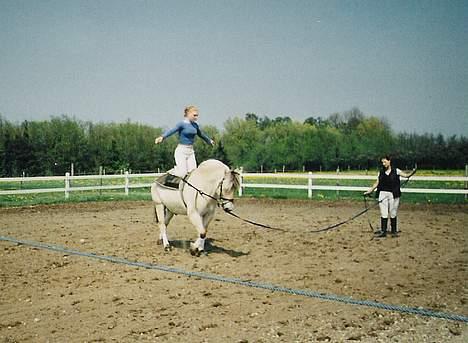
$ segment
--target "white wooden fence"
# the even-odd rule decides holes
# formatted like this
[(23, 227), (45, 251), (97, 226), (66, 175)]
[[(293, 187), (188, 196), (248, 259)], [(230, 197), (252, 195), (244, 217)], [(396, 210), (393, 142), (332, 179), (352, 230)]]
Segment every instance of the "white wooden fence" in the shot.
[[(145, 183), (131, 184), (130, 182), (131, 178), (151, 177), (155, 178), (163, 174), (160, 173), (130, 174), (126, 171), (124, 174), (110, 175), (94, 175), (72, 176), (68, 173), (64, 176), (40, 177), (28, 177), (6, 178), (0, 178), (0, 183), (4, 182), (19, 182), (23, 184), (28, 182), (43, 181), (61, 181), (65, 184), (63, 188), (59, 187), (40, 189), (28, 189), (0, 190), (0, 196), (5, 195), (33, 194), (36, 193), (45, 193), (64, 192), (66, 200), (67, 198), (68, 200), (70, 192), (75, 191), (109, 190), (116, 189), (123, 189), (126, 195), (128, 195), (131, 188), (139, 188), (150, 187), (152, 183)], [(72, 187), (72, 181), (75, 180), (97, 180), (123, 179), (121, 184), (86, 186), (76, 186)]]
[[(131, 179), (140, 178), (157, 177), (163, 174), (161, 173), (129, 174), (127, 171), (125, 174), (117, 175), (98, 175), (72, 176), (68, 173), (64, 176), (40, 177), (32, 177), (0, 178), (0, 185), (7, 182), (11, 183), (18, 182), (22, 184), (21, 189), (5, 190), (0, 190), (0, 196), (5, 195), (10, 195), (63, 192), (67, 200), (70, 192), (102, 190), (123, 189), (127, 196), (130, 189), (150, 187), (152, 183), (131, 183)], [(294, 189), (307, 190), (309, 198), (312, 198), (313, 192), (318, 190), (339, 191), (351, 191), (362, 192), (366, 191), (375, 180), (377, 176), (338, 174), (317, 174), (309, 172), (310, 173), (243, 173), (241, 185), (238, 196), (242, 196), (245, 188)], [(413, 188), (407, 187), (402, 189), (402, 192), (411, 193), (464, 194), (466, 199), (468, 192), (467, 186), (468, 182), (468, 177), (458, 176), (413, 176), (410, 180), (419, 181), (464, 182), (464, 188), (451, 189), (433, 188)], [(86, 186), (72, 186), (74, 180), (86, 180), (98, 180), (121, 179), (123, 183), (119, 184)], [(270, 184), (264, 183), (244, 182), (245, 177), (251, 180), (266, 178), (271, 179), (303, 179), (305, 184), (288, 184), (274, 183)], [(36, 189), (24, 187), (29, 182), (35, 181), (63, 181), (64, 187)], [(368, 186), (347, 186), (339, 185), (339, 180), (369, 180)], [(319, 179), (333, 180), (337, 180), (337, 185), (320, 185), (314, 184), (314, 180), (321, 180)]]
[[(242, 196), (242, 192), (244, 188), (261, 188), (284, 189), (302, 189), (308, 191), (308, 197), (311, 198), (314, 190), (350, 191), (355, 191), (364, 192), (369, 189), (372, 184), (376, 180), (376, 176), (363, 175), (333, 174), (314, 174), (310, 172), (308, 174), (302, 173), (293, 174), (287, 173), (243, 173), (242, 177), (259, 178), (286, 178), (307, 179), (307, 184), (298, 185), (284, 184), (245, 183), (243, 181), (239, 190), (239, 196)], [(402, 188), (402, 192), (411, 193), (428, 193), (451, 194), (468, 194), (468, 190), (466, 186), (468, 182), (468, 177), (456, 176), (412, 176), (411, 181), (430, 181), (453, 182), (465, 182), (465, 189), (418, 188)], [(316, 185), (312, 182), (319, 179), (336, 180), (369, 180), (369, 186)]]

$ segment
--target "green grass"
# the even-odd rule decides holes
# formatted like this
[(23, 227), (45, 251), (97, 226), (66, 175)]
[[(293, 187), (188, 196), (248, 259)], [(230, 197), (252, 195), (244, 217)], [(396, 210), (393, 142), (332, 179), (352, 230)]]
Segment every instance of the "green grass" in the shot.
[(100, 193), (97, 191), (83, 191), (71, 192), (69, 198), (65, 199), (64, 193), (48, 193), (34, 194), (10, 195), (0, 196), (0, 207), (14, 207), (40, 205), (48, 205), (66, 203), (88, 202), (97, 201), (115, 201), (146, 200), (150, 201), (151, 197), (149, 189), (142, 188), (137, 190), (130, 190), (129, 195), (125, 195), (124, 190), (107, 190)]
[[(243, 192), (243, 197), (283, 199), (308, 199), (308, 195), (307, 190), (270, 189), (249, 188), (245, 188)], [(428, 203), (451, 204), (468, 204), (463, 195), (439, 194), (428, 194), (404, 193), (402, 196), (403, 201), (411, 203)], [(362, 193), (358, 192), (342, 191), (321, 191), (313, 191), (312, 200), (328, 200), (332, 201), (341, 200), (353, 200), (358, 201), (363, 200)]]

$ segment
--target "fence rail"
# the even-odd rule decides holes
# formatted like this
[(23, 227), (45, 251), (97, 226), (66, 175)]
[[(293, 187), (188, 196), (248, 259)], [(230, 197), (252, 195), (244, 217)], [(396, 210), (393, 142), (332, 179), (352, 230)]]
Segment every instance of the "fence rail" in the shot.
[[(39, 189), (24, 189), (4, 190), (0, 190), (0, 196), (5, 195), (16, 195), (42, 193), (54, 193), (63, 192), (65, 195), (65, 199), (68, 199), (70, 192), (75, 191), (113, 190), (119, 189), (123, 189), (126, 195), (128, 195), (131, 188), (141, 188), (150, 187), (152, 183), (145, 183), (131, 184), (130, 181), (133, 178), (153, 177), (156, 178), (164, 173), (131, 174), (126, 171), (124, 174), (112, 175), (88, 175), (72, 176), (67, 172), (65, 176), (37, 177), (26, 177), (4, 178), (0, 178), (0, 186), (3, 181), (3, 183), (22, 182), (20, 183), (43, 181), (61, 181), (64, 183), (64, 187), (59, 187)], [(123, 183), (114, 185), (76, 186), (72, 187), (72, 180), (109, 180), (111, 179), (123, 179)]]
[[(65, 187), (59, 187), (39, 189), (22, 189), (0, 190), (0, 196), (41, 193), (50, 193), (63, 192), (66, 199), (68, 199), (70, 192), (81, 191), (108, 190), (115, 190), (122, 189), (128, 195), (130, 189), (150, 187), (152, 183), (139, 183), (133, 184), (129, 181), (133, 179), (146, 178), (151, 177), (155, 178), (163, 174), (160, 173), (131, 174), (127, 172), (125, 174), (113, 175), (91, 175), (71, 176), (68, 172), (65, 176), (0, 178), (0, 189), (2, 183), (9, 183), (20, 182), (22, 185), (27, 182), (46, 181), (62, 181)], [(366, 175), (315, 174), (310, 173), (241, 173), (241, 186), (239, 189), (239, 196), (242, 196), (245, 188), (292, 189), (307, 190), (309, 198), (312, 198), (313, 191), (321, 190), (336, 191), (350, 191), (363, 192), (367, 190), (370, 186), (318, 185), (314, 184), (314, 180), (368, 180), (373, 181), (377, 177)], [(448, 189), (438, 188), (403, 188), (401, 192), (410, 193), (464, 194), (468, 196), (468, 190), (466, 186), (468, 182), (468, 176), (413, 176), (411, 180), (418, 181), (459, 182), (464, 182), (465, 188)], [(254, 179), (302, 179), (307, 180), (307, 184), (256, 183), (252, 182), (244, 182), (245, 178)], [(109, 180), (111, 179), (115, 180), (122, 179), (122, 184), (85, 186), (72, 186), (74, 180)]]
[[(254, 178), (284, 178), (307, 179), (309, 184), (305, 185), (271, 184), (259, 183), (246, 183), (242, 182), (239, 191), (239, 196), (242, 196), (243, 189), (248, 188), (292, 189), (308, 190), (308, 197), (312, 198), (313, 190), (343, 191), (356, 191), (363, 192), (369, 189), (369, 186), (314, 185), (313, 180), (325, 179), (332, 180), (367, 180), (376, 181), (376, 176), (360, 175), (320, 174), (309, 173), (306, 174), (302, 173), (291, 174), (287, 173), (242, 173), (243, 178), (247, 177)], [(468, 194), (468, 190), (465, 186), (465, 189), (451, 189), (429, 188), (403, 188), (401, 192), (410, 193), (422, 193), (445, 194)], [(468, 177), (458, 176), (412, 176), (411, 181), (419, 181), (456, 182), (468, 183)]]

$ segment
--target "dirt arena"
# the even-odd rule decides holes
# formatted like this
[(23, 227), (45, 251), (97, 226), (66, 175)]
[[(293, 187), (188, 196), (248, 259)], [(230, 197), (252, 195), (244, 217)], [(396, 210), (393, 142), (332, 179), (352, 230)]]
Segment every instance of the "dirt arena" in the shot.
[[(342, 220), (362, 209), (360, 203), (242, 199), (237, 202), (237, 214), (287, 229), (286, 233), (258, 229), (218, 211), (208, 233), (210, 240), (206, 256), (192, 257), (185, 248), (187, 241), (195, 239), (196, 233), (185, 217), (175, 217), (169, 229), (169, 239), (174, 241), (175, 248), (169, 254), (156, 244), (158, 235), (150, 202), (113, 202), (31, 207), (18, 209), (0, 209), (0, 235), (58, 245), (81, 251), (230, 277), (299, 289), (303, 289), (396, 305), (403, 305), (468, 316), (468, 295), (466, 289), (468, 252), (467, 239), (468, 213), (466, 205), (453, 206), (415, 205), (402, 204), (399, 216), (401, 234), (399, 238), (371, 239), (372, 235), (365, 215), (335, 231), (318, 234), (306, 232)], [(159, 271), (129, 266), (4, 242), (0, 242), (0, 342), (132, 342), (136, 341), (215, 342), (468, 342), (468, 324), (459, 322), (383, 310), (252, 288)], [(376, 209), (369, 212), (373, 223), (377, 224), (379, 215)]]

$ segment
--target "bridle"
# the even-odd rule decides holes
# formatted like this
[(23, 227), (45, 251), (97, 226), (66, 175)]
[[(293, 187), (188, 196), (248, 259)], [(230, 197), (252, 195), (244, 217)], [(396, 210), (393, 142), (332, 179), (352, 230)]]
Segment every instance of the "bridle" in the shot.
[(224, 176), (223, 178), (219, 184), (216, 189), (220, 188), (219, 197), (217, 198), (209, 194), (198, 188), (192, 184), (187, 180), (184, 178), (182, 178), (182, 181), (198, 192), (201, 196), (204, 196), (216, 201), (218, 207), (224, 208), (227, 203), (234, 202), (234, 198), (229, 198), (223, 197), (223, 185), (225, 178)]

